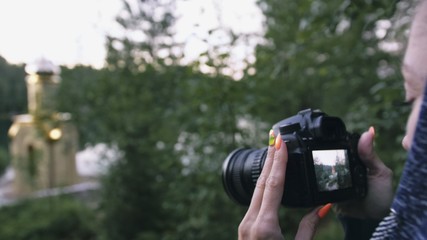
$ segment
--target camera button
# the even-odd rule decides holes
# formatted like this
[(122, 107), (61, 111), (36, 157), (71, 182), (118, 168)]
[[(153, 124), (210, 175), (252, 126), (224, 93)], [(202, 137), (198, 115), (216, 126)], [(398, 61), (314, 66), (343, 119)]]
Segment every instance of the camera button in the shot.
[(301, 129), (301, 127), (299, 123), (295, 123), (291, 124), (285, 125), (279, 127), (280, 133), (282, 136), (288, 134), (293, 133)]

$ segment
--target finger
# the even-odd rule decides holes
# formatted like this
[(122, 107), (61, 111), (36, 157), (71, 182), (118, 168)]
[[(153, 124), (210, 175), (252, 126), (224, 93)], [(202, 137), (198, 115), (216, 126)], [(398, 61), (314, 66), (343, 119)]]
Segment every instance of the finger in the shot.
[(308, 240), (313, 238), (316, 231), (318, 225), (321, 219), (326, 216), (326, 215), (329, 211), (330, 210), (332, 205), (331, 204), (327, 204), (327, 205), (315, 209), (306, 215), (304, 217), (301, 221), (296, 235), (295, 240)]
[(364, 132), (360, 138), (358, 145), (358, 152), (360, 157), (362, 161), (365, 165), (371, 172), (375, 172), (380, 170), (384, 168), (385, 166), (384, 164), (379, 158), (376, 154), (374, 150), (373, 144), (375, 136), (375, 131), (373, 127), (371, 127), (368, 132)]
[(262, 204), (260, 210), (259, 216), (266, 218), (265, 220), (278, 220), (278, 212), (283, 194), (284, 190), (285, 179), (286, 171), (286, 166), (288, 158), (287, 153), (287, 148), (280, 135), (278, 135), (276, 139), (274, 159), (271, 170), (266, 182), (264, 191)]
[(273, 163), (275, 150), (274, 146), (275, 142), (275, 138), (273, 130), (270, 130), (269, 135), (269, 145), (266, 158), (264, 164), (263, 168), (259, 177), (257, 181), (256, 185), (247, 214), (245, 215), (249, 216), (244, 218), (252, 217), (253, 219), (257, 217), (262, 201), (266, 180), (270, 172)]
[(249, 208), (247, 212), (248, 214), (257, 213), (259, 212), (260, 207), (263, 200), (263, 196), (266, 183), (268, 177), (270, 173), (274, 159), (275, 148), (273, 146), (269, 146), (265, 162), (261, 173), (257, 181), (253, 195), (251, 201)]

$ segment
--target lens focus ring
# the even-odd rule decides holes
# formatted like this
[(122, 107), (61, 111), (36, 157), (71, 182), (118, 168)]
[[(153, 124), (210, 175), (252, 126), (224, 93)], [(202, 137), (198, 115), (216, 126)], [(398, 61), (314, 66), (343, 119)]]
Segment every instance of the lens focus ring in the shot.
[(251, 169), (251, 173), (252, 181), (254, 185), (255, 186), (258, 179), (261, 173), (262, 169), (265, 159), (265, 157), (263, 157), (267, 152), (267, 148), (265, 148), (264, 151), (256, 151), (254, 158), (253, 164)]

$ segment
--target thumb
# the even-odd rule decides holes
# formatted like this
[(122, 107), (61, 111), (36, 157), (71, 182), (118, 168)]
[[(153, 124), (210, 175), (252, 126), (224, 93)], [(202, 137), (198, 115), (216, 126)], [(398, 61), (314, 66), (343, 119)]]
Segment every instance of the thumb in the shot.
[(373, 144), (375, 136), (375, 131), (373, 127), (370, 127), (368, 131), (363, 133), (360, 138), (358, 145), (358, 152), (361, 160), (369, 170), (370, 174), (374, 174), (384, 168), (384, 164), (379, 158), (376, 154), (374, 150)]
[(304, 216), (299, 225), (299, 227), (296, 235), (295, 240), (310, 240), (313, 238), (320, 220), (327, 215), (332, 206), (333, 205), (329, 203), (322, 207), (319, 207), (315, 209), (306, 215)]

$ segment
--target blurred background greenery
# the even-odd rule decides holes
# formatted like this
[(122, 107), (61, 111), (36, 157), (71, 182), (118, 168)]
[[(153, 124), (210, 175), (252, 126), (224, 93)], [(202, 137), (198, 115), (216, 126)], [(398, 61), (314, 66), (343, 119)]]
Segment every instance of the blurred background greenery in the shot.
[[(69, 198), (54, 198), (22, 203), (0, 209), (0, 239), (236, 239), (238, 225), (246, 209), (233, 203), (225, 194), (221, 181), (221, 165), (226, 155), (235, 148), (244, 146), (261, 147), (267, 143), (268, 131), (272, 124), (305, 108), (321, 109), (329, 114), (342, 117), (350, 131), (362, 132), (373, 126), (377, 129), (376, 148), (385, 163), (394, 170), (396, 185), (406, 156), (400, 146), (408, 109), (398, 104), (404, 100), (400, 64), (413, 5), (413, 1), (398, 1), (302, 0), (296, 1), (258, 0), (258, 4), (264, 15), (264, 31), (261, 35), (251, 34), (237, 34), (230, 28), (214, 28), (202, 40), (208, 42), (210, 38), (220, 35), (226, 40), (212, 45), (193, 62), (184, 64), (182, 46), (174, 41), (174, 24), (178, 17), (173, 10), (175, 1), (140, 0), (136, 6), (123, 1), (124, 7), (117, 20), (126, 35), (108, 37), (106, 47), (108, 52), (105, 67), (100, 70), (85, 66), (62, 67), (62, 85), (57, 99), (61, 111), (71, 113), (79, 129), (81, 148), (88, 144), (108, 143), (118, 147), (123, 155), (103, 179), (99, 204), (94, 207)], [(26, 94), (24, 66), (10, 64), (0, 57), (0, 168), (4, 169), (9, 164), (7, 131), (13, 114), (26, 112)], [(230, 65), (232, 48), (254, 41), (258, 42), (253, 56), (248, 57), (237, 74)], [(292, 239), (300, 219), (307, 210), (282, 208), (281, 213), (285, 239)], [(331, 214), (322, 222), (315, 239), (342, 239), (343, 232), (336, 217)]]

